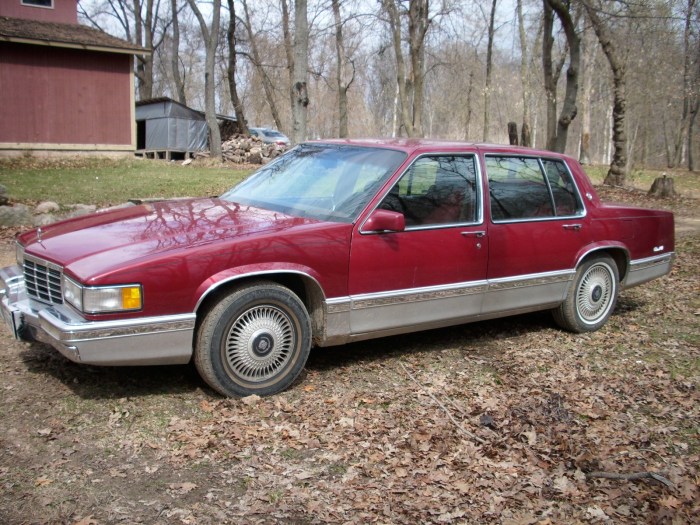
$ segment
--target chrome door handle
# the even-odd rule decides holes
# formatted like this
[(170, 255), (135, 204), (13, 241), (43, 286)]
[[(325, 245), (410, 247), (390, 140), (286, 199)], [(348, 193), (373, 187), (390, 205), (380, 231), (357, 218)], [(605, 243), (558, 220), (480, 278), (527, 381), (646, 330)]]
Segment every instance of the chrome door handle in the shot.
[(461, 235), (466, 237), (467, 236), (474, 236), (478, 238), (482, 238), (486, 235), (486, 231), (463, 231), (465, 232), (461, 232)]
[(563, 228), (567, 230), (574, 230), (576, 231), (581, 230), (582, 226), (581, 224), (566, 224), (562, 226), (564, 227)]

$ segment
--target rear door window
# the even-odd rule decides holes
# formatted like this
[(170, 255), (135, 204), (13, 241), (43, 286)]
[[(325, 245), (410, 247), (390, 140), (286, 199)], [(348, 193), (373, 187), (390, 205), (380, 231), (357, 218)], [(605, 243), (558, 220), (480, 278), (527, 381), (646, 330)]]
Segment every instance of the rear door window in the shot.
[(571, 176), (564, 162), (556, 160), (511, 156), (487, 156), (485, 160), (489, 186), (489, 196), (492, 220), (496, 222), (517, 220), (540, 219), (564, 216), (572, 216), (581, 213), (583, 208)]

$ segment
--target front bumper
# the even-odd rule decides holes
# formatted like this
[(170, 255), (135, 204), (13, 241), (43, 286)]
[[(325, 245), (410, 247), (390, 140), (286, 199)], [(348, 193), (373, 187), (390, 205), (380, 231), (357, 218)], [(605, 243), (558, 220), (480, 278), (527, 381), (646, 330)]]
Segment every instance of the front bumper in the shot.
[(191, 359), (196, 314), (187, 314), (106, 321), (87, 321), (67, 306), (43, 304), (27, 297), (22, 270), (18, 265), (0, 269), (0, 310), (5, 323), (17, 339), (38, 341), (51, 345), (70, 360), (87, 364), (123, 366), (130, 365), (185, 364)]

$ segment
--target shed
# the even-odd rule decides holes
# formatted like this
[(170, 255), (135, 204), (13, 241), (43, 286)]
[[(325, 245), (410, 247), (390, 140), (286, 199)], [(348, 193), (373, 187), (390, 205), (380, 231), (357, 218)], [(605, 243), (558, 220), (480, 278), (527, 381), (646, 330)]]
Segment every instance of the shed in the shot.
[(2, 98), (0, 109), (0, 156), (14, 156), (30, 152), (42, 155), (74, 154), (84, 152), (92, 154), (130, 155), (135, 149), (133, 58), (135, 54), (149, 54), (149, 50), (77, 23), (77, 9), (75, 0), (46, 0), (41, 2), (22, 0), (0, 0), (0, 91)]
[(204, 114), (169, 98), (163, 97), (136, 102), (135, 116), (137, 128), (137, 154), (159, 158), (163, 157), (169, 159), (175, 154), (179, 156), (188, 156), (194, 152), (208, 149), (208, 129)]

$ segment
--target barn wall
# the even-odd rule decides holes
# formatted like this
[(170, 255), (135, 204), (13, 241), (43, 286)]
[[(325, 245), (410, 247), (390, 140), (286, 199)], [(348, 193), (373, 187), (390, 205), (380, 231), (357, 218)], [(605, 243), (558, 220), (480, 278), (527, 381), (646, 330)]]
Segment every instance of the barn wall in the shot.
[(22, 5), (21, 0), (0, 0), (0, 16), (50, 22), (67, 23), (77, 24), (77, 13), (76, 0), (53, 0), (53, 8), (49, 8), (32, 6)]
[(107, 53), (0, 42), (0, 114), (0, 143), (79, 145), (104, 145), (133, 147), (133, 78), (131, 74), (131, 55)]

